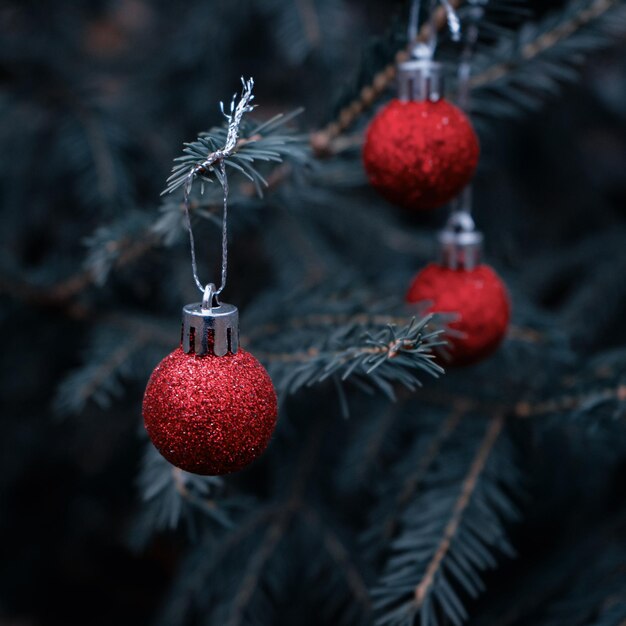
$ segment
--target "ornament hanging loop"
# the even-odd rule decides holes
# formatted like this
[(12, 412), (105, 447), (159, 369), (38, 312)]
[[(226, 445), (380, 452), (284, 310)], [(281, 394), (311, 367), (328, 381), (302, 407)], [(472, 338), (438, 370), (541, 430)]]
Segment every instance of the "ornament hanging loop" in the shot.
[(453, 270), (461, 269), (472, 270), (480, 264), (482, 250), (483, 236), (481, 232), (476, 230), (473, 218), (469, 212), (461, 210), (451, 214), (445, 227), (439, 234), (441, 264)]
[(407, 37), (411, 50), (411, 54), (414, 59), (423, 60), (432, 60), (437, 46), (437, 26), (436, 22), (437, 8), (440, 4), (445, 12), (446, 22), (451, 39), (456, 42), (460, 41), (461, 37), (461, 24), (460, 19), (455, 9), (449, 0), (430, 0), (429, 13), (428, 35), (425, 41), (420, 41), (420, 18), (421, 0), (413, 0), (411, 4)]
[(205, 288), (202, 301), (202, 309), (208, 311), (206, 312), (211, 312), (212, 308), (220, 306), (218, 298), (218, 294), (214, 283), (208, 283)]

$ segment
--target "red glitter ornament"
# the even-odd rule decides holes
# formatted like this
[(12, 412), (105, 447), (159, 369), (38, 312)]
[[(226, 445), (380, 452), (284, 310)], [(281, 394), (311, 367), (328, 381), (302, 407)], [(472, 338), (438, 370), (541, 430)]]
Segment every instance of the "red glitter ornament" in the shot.
[(416, 210), (426, 210), (438, 207), (453, 199), (470, 181), (477, 166), (479, 154), (479, 142), (469, 120), (461, 110), (444, 99), (436, 101), (403, 101), (395, 98), (375, 116), (366, 133), (363, 155), (364, 166), (371, 184), (384, 197), (391, 202), (406, 208)]
[(180, 347), (162, 360), (150, 377), (143, 401), (143, 412), (145, 427), (154, 445), (169, 462), (183, 470), (204, 475), (222, 475), (240, 470), (258, 458), (267, 447), (275, 427), (277, 415), (277, 399), (270, 377), (261, 364), (249, 353), (240, 349), (234, 354), (230, 353), (223, 356), (187, 354)]
[(459, 319), (449, 324), (449, 328), (455, 332), (447, 335), (450, 358), (449, 365), (466, 365), (479, 361), (495, 351), (505, 335), (510, 317), (510, 305), (506, 287), (493, 269), (483, 264), (471, 269), (452, 269), (432, 262), (416, 275), (408, 291), (406, 298), (408, 302), (427, 301), (431, 303), (427, 312), (446, 313), (455, 313), (459, 315)]

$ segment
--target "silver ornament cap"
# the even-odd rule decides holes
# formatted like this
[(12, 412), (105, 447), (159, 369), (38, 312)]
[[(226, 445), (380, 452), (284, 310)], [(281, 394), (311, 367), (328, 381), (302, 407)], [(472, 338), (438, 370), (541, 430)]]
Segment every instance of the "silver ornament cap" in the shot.
[(425, 57), (410, 60), (399, 64), (397, 69), (398, 97), (401, 101), (429, 101), (436, 102), (443, 98), (444, 92), (444, 77), (442, 64), (429, 58)]
[(237, 307), (233, 305), (219, 302), (213, 284), (209, 284), (205, 290), (203, 302), (188, 304), (182, 308), (182, 348), (185, 353), (194, 353), (199, 356), (206, 355), (224, 356), (229, 353), (233, 354), (237, 353), (239, 345), (239, 315)]
[(453, 212), (445, 227), (439, 234), (440, 252), (440, 261), (442, 265), (451, 269), (459, 269), (472, 270), (481, 263), (483, 236), (481, 232), (475, 229), (474, 220), (468, 212), (462, 211)]

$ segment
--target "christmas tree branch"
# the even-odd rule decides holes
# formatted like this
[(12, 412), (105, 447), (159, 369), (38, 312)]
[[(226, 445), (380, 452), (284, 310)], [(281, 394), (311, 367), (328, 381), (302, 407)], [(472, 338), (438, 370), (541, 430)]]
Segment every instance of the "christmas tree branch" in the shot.
[(557, 92), (561, 83), (574, 81), (578, 75), (573, 67), (581, 65), (588, 53), (607, 46), (626, 31), (626, 8), (621, 0), (573, 0), (557, 15), (550, 15), (541, 22), (520, 30), (515, 39), (502, 41), (485, 53), (476, 55), (474, 66), (477, 73), (471, 78), (472, 94), (472, 111), (479, 115), (507, 116), (539, 107), (547, 96), (552, 96)]
[(374, 429), (369, 433), (365, 441), (359, 448), (364, 453), (359, 453), (359, 461), (358, 470), (354, 480), (358, 484), (365, 480), (368, 469), (375, 465), (380, 456), (381, 451), (386, 441), (387, 436), (390, 430), (395, 423), (407, 399), (406, 397), (400, 397), (396, 403), (389, 404), (381, 417), (376, 420)]
[(369, 615), (371, 611), (371, 603), (368, 588), (359, 569), (352, 559), (349, 551), (338, 536), (320, 517), (316, 511), (307, 506), (302, 513), (305, 519), (321, 537), (323, 546), (334, 564), (334, 569), (342, 572), (343, 578), (351, 593), (352, 602), (359, 605), (361, 615)]
[(626, 403), (626, 383), (622, 382), (613, 387), (607, 387), (580, 394), (573, 394), (535, 403), (523, 401), (516, 404), (514, 410), (515, 416), (524, 419), (562, 413), (569, 413), (584, 409), (589, 410), (596, 406), (608, 402), (615, 401), (619, 403)]
[(149, 444), (146, 449), (138, 483), (143, 503), (143, 510), (135, 530), (135, 545), (146, 545), (155, 532), (167, 529), (174, 530), (184, 520), (192, 529), (194, 525), (193, 516), (196, 512), (220, 529), (227, 529), (233, 526), (232, 515), (233, 511), (244, 506), (244, 500), (222, 498), (223, 482), (221, 478), (214, 476), (200, 476), (188, 473), (172, 466)]
[(447, 556), (461, 524), (465, 512), (475, 492), (479, 478), (484, 469), (491, 452), (502, 430), (505, 420), (501, 414), (491, 421), (466, 477), (463, 482), (459, 496), (452, 510), (452, 514), (444, 529), (441, 540), (420, 581), (414, 591), (414, 602), (416, 610), (421, 610), (435, 583), (435, 577), (442, 567), (442, 563)]
[(267, 563), (284, 539), (288, 529), (294, 518), (301, 510), (304, 505), (303, 494), (312, 471), (320, 448), (323, 426), (319, 423), (312, 434), (296, 468), (285, 499), (276, 510), (276, 514), (254, 551), (246, 555), (247, 564), (231, 597), (221, 599), (228, 603), (228, 615), (225, 623), (229, 626), (239, 626), (244, 622), (246, 612), (255, 594), (260, 592), (259, 580), (267, 573)]
[(252, 555), (232, 602), (231, 614), (226, 626), (240, 626), (243, 622), (245, 612), (259, 586), (259, 582), (268, 561), (279, 545), (295, 511), (293, 507), (288, 507), (274, 520), (265, 533), (256, 552)]
[(302, 387), (314, 385), (330, 379), (345, 381), (351, 378), (381, 391), (391, 398), (395, 397), (392, 383), (399, 383), (410, 390), (421, 384), (416, 374), (419, 370), (435, 377), (444, 371), (435, 363), (432, 348), (442, 344), (440, 339), (441, 331), (427, 331), (427, 325), (431, 318), (427, 316), (418, 322), (414, 318), (405, 326), (400, 328), (390, 325), (378, 330), (352, 325), (334, 328), (330, 337), (320, 337), (318, 332), (316, 344), (312, 344), (304, 351), (269, 352), (262, 349), (254, 351), (259, 359), (267, 364), (277, 389), (289, 393), (294, 393)]
[[(308, 384), (315, 384), (346, 372), (366, 382), (378, 370), (367, 371), (377, 359), (384, 358), (384, 369), (397, 368), (394, 374), (403, 379), (403, 368), (419, 368), (438, 341), (438, 335), (429, 332), (419, 338), (418, 324), (406, 336), (402, 334), (407, 325), (396, 327), (396, 339), (371, 343), (370, 336), (389, 334), (388, 325), (397, 322), (411, 324), (413, 318), (380, 314), (313, 314), (301, 318), (296, 309), (293, 326), (286, 317), (284, 326), (261, 323), (242, 339), (270, 368), (282, 390), (289, 386), (289, 381), (302, 376), (292, 390)], [(102, 331), (93, 336), (85, 364), (70, 375), (60, 386), (55, 404), (61, 412), (78, 412), (96, 395), (98, 404), (108, 406), (110, 396), (121, 393), (120, 381), (126, 377), (139, 378), (147, 376), (156, 362), (176, 345), (167, 319), (162, 321), (130, 314), (111, 314), (85, 308), (82, 313), (99, 322)], [(503, 411), (515, 418), (524, 419), (581, 414), (588, 415), (597, 407), (613, 402), (620, 406), (626, 402), (626, 385), (622, 379), (622, 362), (599, 357), (598, 362), (587, 370), (550, 379), (549, 400), (534, 398), (520, 399), (525, 393), (521, 388), (516, 396), (508, 392), (501, 400), (483, 400), (451, 390), (423, 389), (419, 396), (423, 403), (444, 407), (466, 406), (467, 410), (484, 411)], [(309, 344), (305, 350), (280, 350), (280, 346), (292, 345), (294, 341), (300, 346)], [(563, 391), (591, 386), (593, 388), (577, 393), (558, 393), (559, 388)], [(144, 359), (140, 367), (133, 361), (131, 371), (125, 371), (139, 353)], [(279, 339), (276, 350), (266, 351), (267, 342), (274, 344)], [(424, 341), (424, 352), (412, 352)], [(383, 381), (391, 373), (384, 370)], [(351, 307), (356, 302), (346, 297)], [(373, 434), (372, 447), (377, 438)]]
[(93, 336), (89, 352), (87, 362), (78, 369), (68, 375), (58, 389), (54, 404), (56, 410), (61, 413), (68, 413), (77, 414), (83, 410), (88, 401), (93, 400), (99, 407), (108, 407), (112, 397), (121, 395), (123, 389), (121, 381), (129, 370), (129, 362), (133, 355), (144, 348), (149, 341), (150, 335), (140, 330), (132, 335), (126, 335), (122, 341), (112, 341), (111, 331), (105, 330)]
[[(504, 519), (516, 519), (517, 513), (502, 486), (512, 486), (518, 479), (517, 471), (510, 461), (511, 450), (507, 441), (502, 442), (501, 437), (505, 421), (503, 414), (497, 414), (489, 420), (485, 429), (477, 432), (473, 420), (463, 420), (463, 429), (457, 431), (461, 419), (448, 423), (455, 428), (444, 434), (447, 439), (454, 435), (453, 440), (437, 454), (438, 462), (425, 468), (421, 479), (424, 484), (423, 492), (413, 497), (402, 517), (400, 530), (392, 543), (382, 577), (374, 593), (380, 617), (378, 623), (387, 626), (411, 623), (421, 614), (422, 623), (435, 624), (446, 618), (459, 625), (468, 617), (459, 593), (476, 596), (483, 587), (480, 572), (496, 565), (494, 553), (499, 552), (512, 554), (502, 526)], [(459, 447), (459, 442), (466, 442), (470, 434), (478, 439), (474, 454), (467, 458), (467, 469), (459, 464), (459, 454), (467, 455), (466, 446)]]
[(449, 415), (438, 432), (436, 432), (424, 454), (417, 463), (413, 472), (409, 472), (404, 479), (402, 486), (397, 493), (394, 503), (380, 527), (381, 536), (376, 538), (378, 543), (382, 540), (382, 545), (387, 545), (394, 535), (398, 526), (398, 516), (408, 504), (422, 484), (427, 473), (438, 458), (442, 447), (446, 441), (454, 432), (467, 412), (467, 406), (463, 404), (454, 405)]
[[(550, 30), (538, 33), (537, 37), (523, 45), (518, 52), (520, 61), (531, 61), (541, 54), (547, 51), (578, 32), (581, 28), (586, 26), (591, 22), (603, 16), (611, 9), (622, 4), (620, 0), (593, 0), (588, 7), (582, 8), (563, 21), (558, 23)], [(502, 78), (517, 66), (514, 62), (509, 61), (491, 66), (472, 77), (470, 81), (470, 86), (475, 89), (495, 82)]]
[[(284, 331), (286, 327), (295, 330), (303, 328), (351, 325), (387, 325), (404, 326), (410, 323), (414, 316), (408, 315), (374, 314), (365, 312), (356, 314), (342, 313), (319, 313), (291, 316), (281, 324), (271, 323), (256, 327), (245, 336), (247, 340), (254, 342), (255, 338)], [(522, 341), (528, 343), (539, 343), (544, 340), (543, 334), (533, 328), (511, 325), (506, 336), (510, 339)]]

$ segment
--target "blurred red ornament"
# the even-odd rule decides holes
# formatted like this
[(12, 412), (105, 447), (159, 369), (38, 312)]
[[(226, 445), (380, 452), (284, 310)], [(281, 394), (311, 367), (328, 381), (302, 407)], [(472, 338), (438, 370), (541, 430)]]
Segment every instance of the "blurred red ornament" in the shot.
[(442, 98), (436, 101), (394, 99), (375, 116), (367, 131), (363, 151), (364, 166), (371, 184), (381, 195), (394, 204), (413, 210), (427, 210), (442, 206), (456, 196), (470, 182), (477, 166), (479, 154), (479, 142), (470, 122), (461, 110)]
[(182, 346), (164, 358), (153, 372), (147, 386), (143, 403), (143, 412), (145, 427), (154, 445), (169, 462), (183, 470), (204, 475), (222, 475), (240, 470), (258, 458), (267, 447), (275, 427), (277, 415), (277, 399), (270, 377), (261, 364), (249, 353), (243, 350), (221, 356), (209, 353), (202, 355), (184, 352)]
[(431, 263), (416, 275), (408, 291), (406, 298), (409, 303), (424, 301), (430, 303), (427, 312), (458, 314), (458, 319), (448, 324), (453, 332), (446, 335), (450, 357), (449, 365), (465, 365), (474, 363), (486, 357), (496, 350), (506, 333), (510, 317), (510, 303), (506, 287), (497, 274), (489, 266), (482, 264), (468, 270), (463, 268), (454, 269), (435, 263)]

